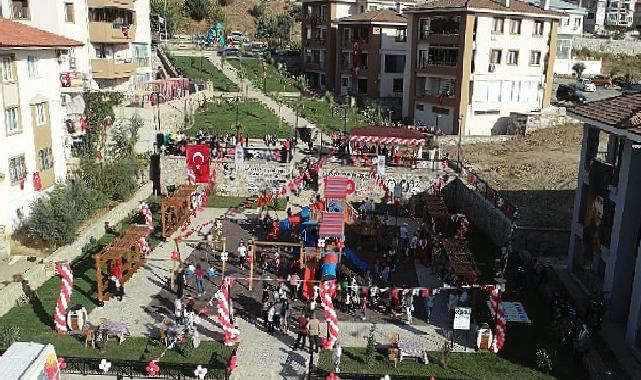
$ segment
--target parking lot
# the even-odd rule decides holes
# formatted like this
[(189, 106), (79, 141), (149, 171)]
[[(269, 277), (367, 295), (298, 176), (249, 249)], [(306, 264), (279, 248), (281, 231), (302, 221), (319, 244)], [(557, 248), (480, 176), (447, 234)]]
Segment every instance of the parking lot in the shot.
[[(621, 94), (621, 89), (617, 86), (611, 86), (606, 89), (603, 87), (597, 87), (597, 90), (593, 92), (583, 92), (583, 94), (586, 98), (588, 102), (600, 100), (616, 96)], [(557, 89), (559, 84), (564, 84), (569, 85), (577, 83), (575, 80), (567, 79), (555, 79), (552, 91), (553, 101), (556, 101), (556, 95)], [(563, 102), (559, 102), (562, 104)]]

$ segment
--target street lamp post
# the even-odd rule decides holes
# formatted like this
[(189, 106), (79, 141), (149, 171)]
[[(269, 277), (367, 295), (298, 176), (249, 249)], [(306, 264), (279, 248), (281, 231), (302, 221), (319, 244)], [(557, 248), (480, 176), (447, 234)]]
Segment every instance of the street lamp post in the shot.
[(457, 159), (457, 172), (460, 173), (461, 171), (461, 164), (460, 157), (461, 153), (462, 133), (462, 125), (463, 115), (461, 114), (458, 119), (459, 122), (458, 129)]
[(346, 105), (343, 109), (344, 113), (344, 131), (343, 131), (345, 136), (347, 136), (347, 109)]

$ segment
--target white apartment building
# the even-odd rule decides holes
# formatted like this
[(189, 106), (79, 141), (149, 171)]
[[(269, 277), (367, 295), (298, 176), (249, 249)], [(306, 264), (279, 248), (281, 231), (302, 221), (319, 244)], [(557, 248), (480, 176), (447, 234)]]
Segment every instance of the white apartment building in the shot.
[(588, 14), (585, 22), (586, 26), (585, 31), (597, 34), (605, 34), (609, 33), (608, 26), (626, 28), (632, 28), (634, 25), (634, 13), (636, 0), (590, 0), (583, 5), (587, 5)]
[(59, 81), (61, 66), (58, 58), (72, 48), (81, 48), (80, 42), (47, 32), (5, 19), (0, 18), (0, 88), (0, 108), (4, 114), (0, 121), (0, 224), (10, 232), (19, 225), (29, 212), (29, 205), (43, 191), (53, 186), (56, 181), (64, 181), (66, 174), (66, 162), (63, 150), (64, 129), (62, 122), (63, 114)]
[(151, 55), (150, 0), (0, 0), (0, 8), (2, 16), (28, 25), (80, 41), (84, 46), (72, 50), (68, 57), (62, 57), (65, 64), (61, 79), (66, 92), (77, 93), (84, 87), (108, 90), (131, 91), (136, 83), (152, 79)]
[(408, 23), (409, 65), (405, 73), (406, 91), (403, 101), (403, 116), (422, 124), (437, 127), (445, 134), (486, 135), (503, 133), (511, 112), (525, 113), (540, 110), (549, 106), (552, 89), (553, 69), (558, 26), (561, 14), (549, 11), (549, 3), (545, 2), (541, 8), (515, 0), (496, 2), (481, 0), (435, 0), (407, 10)]

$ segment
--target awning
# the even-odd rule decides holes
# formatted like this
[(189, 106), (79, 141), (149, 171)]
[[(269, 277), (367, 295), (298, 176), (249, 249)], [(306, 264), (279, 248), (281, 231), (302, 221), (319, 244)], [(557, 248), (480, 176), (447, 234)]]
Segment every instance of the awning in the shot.
[(337, 213), (323, 212), (319, 230), (319, 238), (328, 237), (343, 238), (344, 234), (344, 217), (343, 213)]
[(423, 134), (415, 130), (406, 128), (376, 127), (354, 128), (350, 133), (349, 140), (356, 142), (389, 143), (401, 145), (425, 145), (425, 139)]

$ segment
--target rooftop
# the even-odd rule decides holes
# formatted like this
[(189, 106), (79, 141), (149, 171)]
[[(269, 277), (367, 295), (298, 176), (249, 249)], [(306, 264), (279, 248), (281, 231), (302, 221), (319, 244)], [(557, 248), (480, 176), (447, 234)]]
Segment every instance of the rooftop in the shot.
[(3, 18), (0, 18), (0, 47), (62, 47), (83, 46), (81, 42), (65, 38), (65, 37), (26, 25)]
[[(560, 0), (550, 0), (550, 10), (568, 13), (587, 14), (587, 10), (584, 8), (572, 3), (566, 1)], [(527, 0), (527, 4), (528, 3), (536, 7), (540, 6), (540, 0)]]
[(558, 18), (562, 15), (557, 12), (544, 10), (538, 7), (522, 1), (514, 0), (509, 0), (509, 8), (499, 1), (485, 0), (433, 0), (405, 10), (408, 12), (420, 12), (426, 10), (436, 10), (467, 11), (471, 12), (480, 11), (487, 11), (501, 13), (520, 13), (533, 14)]
[(370, 11), (361, 13), (348, 17), (340, 19), (340, 22), (355, 22), (378, 23), (396, 23), (405, 24), (407, 21), (406, 17), (404, 17), (391, 10), (378, 10), (374, 11)]
[(583, 119), (587, 122), (593, 121), (610, 127), (623, 130), (641, 136), (641, 92), (636, 94), (622, 95), (602, 100), (587, 103), (583, 105), (568, 108), (567, 111), (572, 114)]

